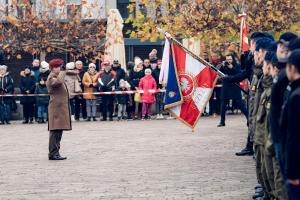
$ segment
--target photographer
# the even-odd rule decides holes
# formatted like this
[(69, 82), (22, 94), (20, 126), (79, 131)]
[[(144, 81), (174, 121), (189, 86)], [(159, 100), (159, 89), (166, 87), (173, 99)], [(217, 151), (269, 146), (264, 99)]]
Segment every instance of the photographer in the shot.
[(49, 145), (49, 160), (64, 160), (67, 158), (61, 156), (59, 152), (60, 148), (60, 143), (62, 136), (64, 130), (72, 130), (71, 123), (69, 103), (69, 95), (66, 84), (64, 82), (65, 76), (66, 74), (63, 60), (59, 59), (54, 59), (49, 62), (51, 71), (46, 83), (50, 97), (48, 112), (49, 117), (48, 122), (48, 128), (50, 132)]
[[(222, 127), (225, 126), (225, 120), (226, 108), (228, 103), (230, 99), (232, 99), (245, 116), (247, 119), (247, 109), (244, 102), (243, 103), (241, 92), (239, 88), (233, 83), (230, 82), (226, 80), (223, 80), (223, 85), (221, 93), (221, 118), (218, 127)], [(234, 75), (240, 72), (240, 67), (236, 62), (233, 55), (232, 54), (228, 54), (225, 61), (223, 61), (220, 71), (227, 75)]]

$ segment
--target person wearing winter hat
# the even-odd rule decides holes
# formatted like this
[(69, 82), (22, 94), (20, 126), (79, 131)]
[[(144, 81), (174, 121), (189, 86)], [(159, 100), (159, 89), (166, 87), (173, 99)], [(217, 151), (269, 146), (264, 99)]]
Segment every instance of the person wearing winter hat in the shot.
[[(87, 118), (86, 104), (86, 100), (80, 96), (75, 96), (75, 120), (78, 121), (80, 120), (80, 113), (82, 114), (82, 118), (85, 119)], [(82, 81), (85, 73), (82, 61), (79, 60), (75, 62), (75, 67), (77, 71), (78, 69), (79, 75), (78, 73), (80, 80), (81, 80), (80, 85), (82, 89), (82, 91), (84, 90), (84, 86)]]
[(86, 101), (87, 120), (85, 121), (91, 121), (91, 117), (93, 120), (93, 121), (97, 121), (96, 118), (97, 104), (96, 106), (97, 100), (96, 95), (92, 94), (96, 89), (97, 83), (97, 77), (98, 75), (96, 70), (96, 66), (94, 63), (90, 63), (89, 66), (87, 73), (86, 71), (83, 77), (82, 82), (84, 86), (84, 93), (89, 93), (82, 96)]
[[(30, 94), (34, 94), (35, 90), (35, 75), (33, 71), (32, 72), (31, 67), (25, 67), (25, 69), (20, 73), (21, 77), (20, 82), (20, 89), (21, 93), (25, 95)], [(23, 124), (33, 123), (35, 97), (27, 96), (22, 96), (20, 101), (23, 106), (23, 120), (24, 118)]]
[[(99, 72), (97, 77), (98, 81), (99, 88), (101, 92), (110, 92), (114, 90), (115, 84), (116, 74), (111, 68), (110, 62), (108, 61), (104, 61), (101, 65), (103, 64), (103, 71)], [(109, 120), (112, 121), (113, 121), (113, 101), (114, 97), (111, 95), (103, 95), (102, 98), (102, 105), (101, 103), (102, 109), (102, 113), (103, 119), (100, 121), (106, 121), (107, 119), (107, 113), (109, 113)]]
[[(0, 94), (12, 94), (14, 91), (14, 82), (9, 72), (7, 72), (7, 66), (3, 65), (0, 65)], [(13, 101), (13, 97), (0, 97), (0, 124), (10, 124), (11, 112), (12, 105), (14, 100)]]
[(69, 94), (70, 103), (71, 113), (72, 116), (71, 117), (74, 122), (75, 120), (75, 115), (74, 117), (75, 111), (75, 94), (77, 93), (81, 93), (82, 91), (80, 84), (81, 81), (79, 76), (79, 72), (76, 68), (75, 70), (75, 63), (73, 62), (71, 62), (66, 64), (66, 70), (65, 83), (67, 87)]
[(113, 62), (112, 69), (116, 74), (115, 86), (118, 87), (119, 87), (119, 83), (121, 79), (125, 79), (125, 74), (126, 76), (125, 70), (121, 68), (121, 63), (120, 65), (118, 60), (114, 60)]
[[(133, 69), (130, 73), (129, 75), (129, 79), (132, 91), (133, 90), (138, 90), (140, 80), (144, 77), (143, 62), (139, 57), (135, 57), (134, 61), (135, 65)], [(141, 109), (140, 110), (141, 104), (141, 95), (137, 93), (136, 93), (133, 98), (135, 102), (133, 105), (132, 111), (134, 111), (135, 112), (131, 114), (133, 115), (132, 117), (136, 119), (140, 117), (140, 113)]]
[(144, 90), (144, 92), (142, 95), (142, 120), (147, 119), (151, 119), (152, 108), (152, 104), (153, 104), (155, 100), (154, 98), (154, 94), (149, 92), (149, 90), (155, 90), (157, 89), (157, 85), (155, 80), (151, 74), (151, 69), (146, 69), (145, 72), (145, 76), (140, 80), (139, 84), (139, 88), (140, 90)]
[(50, 73), (49, 63), (45, 62), (47, 61), (42, 61), (41, 64), (39, 76), (39, 81), (42, 80), (46, 80), (48, 77)]
[(64, 61), (60, 59), (54, 59), (49, 62), (51, 72), (49, 75), (46, 83), (50, 98), (48, 109), (48, 129), (50, 133), (49, 142), (49, 152), (48, 156), (49, 160), (64, 160), (67, 158), (61, 156), (59, 152), (60, 148), (60, 143), (64, 130), (67, 131), (72, 130), (71, 120), (70, 113), (69, 95), (67, 87), (64, 80), (66, 74), (64, 65)]

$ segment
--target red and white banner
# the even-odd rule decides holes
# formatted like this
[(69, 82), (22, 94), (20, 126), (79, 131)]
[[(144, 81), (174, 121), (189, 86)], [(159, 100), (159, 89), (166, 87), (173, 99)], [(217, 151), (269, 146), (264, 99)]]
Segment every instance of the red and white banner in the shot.
[(244, 12), (243, 14), (239, 15), (240, 21), (241, 19), (240, 36), (240, 44), (241, 48), (240, 48), (242, 53), (249, 50), (250, 48), (248, 35), (249, 29), (247, 23), (247, 16)]
[[(188, 53), (187, 53), (185, 49), (178, 45), (172, 42), (172, 53), (176, 70), (177, 70), (179, 86), (180, 86), (183, 99), (182, 103), (173, 107), (168, 108), (171, 114), (188, 126), (194, 129), (204, 109), (212, 94), (217, 78), (217, 73), (201, 62)], [(167, 90), (166, 95), (169, 95)]]

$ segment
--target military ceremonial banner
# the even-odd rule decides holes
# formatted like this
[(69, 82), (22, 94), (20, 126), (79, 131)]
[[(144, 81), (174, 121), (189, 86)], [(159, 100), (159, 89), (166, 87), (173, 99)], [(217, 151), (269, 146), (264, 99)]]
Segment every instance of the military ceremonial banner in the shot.
[(163, 65), (161, 73), (168, 73), (164, 80), (166, 80), (166, 88), (165, 109), (182, 122), (191, 128), (195, 127), (200, 117), (202, 112), (210, 98), (216, 82), (217, 74), (216, 72), (194, 57), (191, 53), (186, 51), (183, 47), (171, 41), (170, 48), (170, 52), (164, 52), (163, 57), (168, 56), (169, 58), (169, 65)]
[(244, 14), (239, 15), (240, 21), (241, 19), (240, 35), (240, 39), (241, 51), (242, 53), (249, 50), (250, 48), (248, 36), (248, 27), (247, 22), (246, 20), (247, 16), (244, 12)]

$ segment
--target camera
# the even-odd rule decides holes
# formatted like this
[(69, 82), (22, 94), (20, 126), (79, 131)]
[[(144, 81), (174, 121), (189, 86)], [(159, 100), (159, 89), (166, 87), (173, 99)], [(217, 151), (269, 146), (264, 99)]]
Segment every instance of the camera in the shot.
[(229, 64), (229, 62), (228, 61), (224, 61), (223, 65), (226, 66), (230, 65)]

